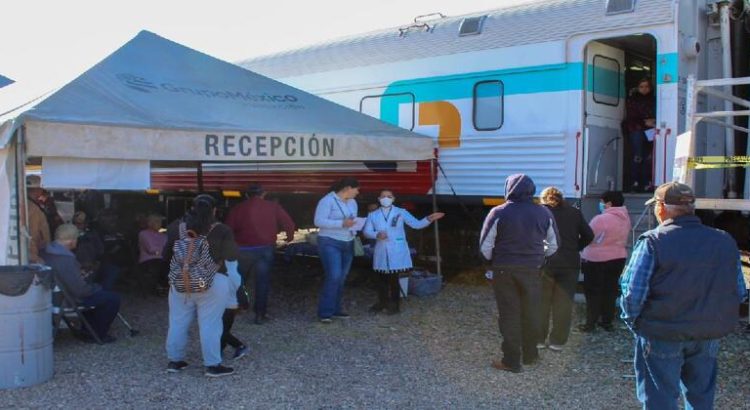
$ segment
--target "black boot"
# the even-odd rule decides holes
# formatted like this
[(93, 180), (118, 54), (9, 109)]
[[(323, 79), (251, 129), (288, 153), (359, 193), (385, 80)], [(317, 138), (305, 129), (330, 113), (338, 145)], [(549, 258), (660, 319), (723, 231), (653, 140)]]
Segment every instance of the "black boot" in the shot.
[(370, 312), (377, 313), (382, 311), (386, 308), (387, 304), (388, 284), (387, 279), (387, 275), (379, 273), (376, 273), (377, 277), (377, 291), (378, 299), (376, 303), (370, 307)]
[(392, 274), (388, 275), (388, 295), (387, 314), (391, 315), (400, 313), (400, 295), (399, 276), (396, 272)]

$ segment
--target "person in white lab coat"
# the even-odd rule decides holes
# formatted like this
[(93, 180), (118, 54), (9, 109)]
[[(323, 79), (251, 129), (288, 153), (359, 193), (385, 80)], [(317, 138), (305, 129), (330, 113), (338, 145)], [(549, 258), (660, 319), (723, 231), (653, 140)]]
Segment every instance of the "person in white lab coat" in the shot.
[(379, 312), (387, 308), (387, 314), (395, 314), (399, 312), (400, 289), (398, 280), (400, 273), (411, 271), (413, 267), (404, 227), (405, 224), (414, 229), (422, 229), (430, 225), (430, 223), (443, 217), (444, 213), (434, 213), (420, 220), (417, 219), (405, 209), (393, 206), (394, 196), (392, 190), (381, 190), (378, 200), (381, 206), (369, 214), (363, 230), (365, 237), (377, 240), (375, 245), (373, 259), (373, 268), (378, 275), (378, 302), (370, 308), (371, 312)]

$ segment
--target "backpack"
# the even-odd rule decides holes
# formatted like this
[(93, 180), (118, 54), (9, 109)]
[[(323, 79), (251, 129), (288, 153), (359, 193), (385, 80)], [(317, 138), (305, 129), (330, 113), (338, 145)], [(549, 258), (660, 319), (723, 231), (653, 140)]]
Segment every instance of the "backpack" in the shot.
[(201, 235), (192, 230), (187, 230), (185, 222), (179, 224), (179, 239), (173, 244), (173, 256), (170, 262), (169, 274), (168, 276), (170, 285), (174, 286), (175, 290), (180, 293), (199, 293), (208, 290), (211, 286), (215, 275), (221, 265), (214, 261), (210, 254), (207, 236), (217, 224), (212, 225), (208, 233)]

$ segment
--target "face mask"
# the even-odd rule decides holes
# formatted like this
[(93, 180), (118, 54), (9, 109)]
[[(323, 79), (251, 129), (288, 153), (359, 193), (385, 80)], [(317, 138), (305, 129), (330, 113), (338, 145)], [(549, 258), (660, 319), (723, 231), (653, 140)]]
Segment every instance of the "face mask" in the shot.
[(605, 204), (603, 202), (599, 202), (598, 205), (599, 213), (604, 213), (606, 208)]
[(379, 199), (380, 204), (384, 207), (390, 207), (393, 203), (394, 199), (392, 198), (385, 197)]

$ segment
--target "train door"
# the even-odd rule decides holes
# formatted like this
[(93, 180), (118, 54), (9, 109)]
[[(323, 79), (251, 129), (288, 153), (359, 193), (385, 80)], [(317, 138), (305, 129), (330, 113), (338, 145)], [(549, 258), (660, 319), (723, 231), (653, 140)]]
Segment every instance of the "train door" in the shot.
[(625, 114), (625, 93), (624, 76), (625, 52), (621, 49), (610, 46), (594, 40), (586, 45), (585, 54), (584, 77), (585, 100), (584, 105), (584, 137), (585, 145), (584, 168), (584, 195), (599, 195), (608, 190), (619, 190), (622, 186), (622, 152), (621, 124)]

